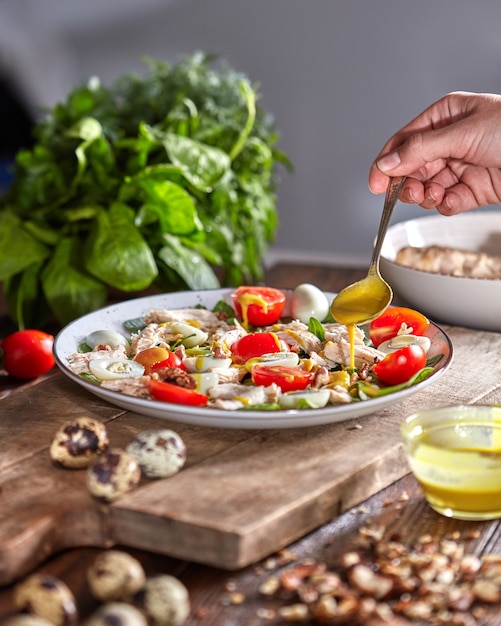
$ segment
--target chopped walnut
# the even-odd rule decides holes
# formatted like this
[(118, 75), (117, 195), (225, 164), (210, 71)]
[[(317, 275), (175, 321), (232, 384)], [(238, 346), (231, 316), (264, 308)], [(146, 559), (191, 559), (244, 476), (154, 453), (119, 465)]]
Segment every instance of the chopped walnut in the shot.
[(178, 367), (166, 367), (164, 368), (160, 368), (151, 376), (163, 382), (175, 384), (175, 385), (189, 389), (196, 389), (196, 381), (190, 374)]

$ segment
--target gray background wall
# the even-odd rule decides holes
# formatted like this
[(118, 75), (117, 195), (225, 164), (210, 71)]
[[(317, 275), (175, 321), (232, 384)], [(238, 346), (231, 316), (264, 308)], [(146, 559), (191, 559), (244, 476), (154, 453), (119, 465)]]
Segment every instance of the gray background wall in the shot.
[[(382, 208), (382, 197), (374, 197), (367, 188), (368, 166), (388, 136), (437, 98), (451, 90), (501, 91), (501, 6), (498, 0), (206, 0), (4, 0), (0, 5), (0, 62), (8, 71), (14, 71), (21, 88), (34, 106), (51, 104), (65, 96), (68, 89), (96, 74), (106, 83), (122, 72), (145, 70), (139, 58), (146, 55), (173, 61), (198, 49), (218, 54), (261, 86), (262, 105), (274, 114), (282, 137), (280, 145), (296, 166), (293, 175), (283, 174), (279, 194), (280, 230), (269, 258), (300, 258), (313, 261), (367, 264)], [(399, 204), (393, 221), (424, 215), (422, 209)]]

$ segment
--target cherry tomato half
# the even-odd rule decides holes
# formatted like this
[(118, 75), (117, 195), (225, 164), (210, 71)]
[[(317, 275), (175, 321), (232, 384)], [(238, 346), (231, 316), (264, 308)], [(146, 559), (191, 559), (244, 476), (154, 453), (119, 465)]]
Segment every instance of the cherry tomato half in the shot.
[(161, 367), (181, 367), (181, 369), (185, 369), (180, 358), (171, 351), (166, 348), (158, 347), (152, 347), (139, 352), (133, 359), (145, 367), (145, 374), (148, 375), (153, 371)]
[(409, 308), (403, 307), (393, 307), (388, 309), (377, 318), (370, 323), (369, 335), (371, 340), (375, 347), (387, 340), (391, 339), (399, 334), (403, 329), (403, 324), (407, 329), (404, 334), (411, 334), (420, 336), (424, 334), (429, 326), (430, 322), (424, 315), (419, 312)]
[(233, 302), (236, 313), (246, 327), (250, 324), (254, 326), (265, 326), (275, 323), (281, 316), (285, 306), (286, 301), (286, 297), (285, 293), (277, 289), (269, 287), (240, 286), (232, 295)]
[(289, 346), (274, 333), (270, 332), (257, 332), (255, 333), (250, 333), (242, 337), (232, 344), (230, 349), (233, 357), (233, 361), (237, 363), (243, 363), (249, 359), (267, 354), (277, 353), (283, 351), (289, 351)]
[(256, 364), (252, 369), (251, 375), (253, 382), (257, 385), (268, 386), (275, 382), (283, 392), (302, 390), (307, 387), (311, 378), (311, 373), (304, 370), (282, 366), (269, 366)]
[(34, 379), (48, 372), (55, 364), (53, 353), (54, 336), (43, 331), (32, 329), (27, 329), (14, 332), (6, 337), (2, 343), (3, 353), (3, 364), (6, 371), (12, 376), (21, 379)]
[(382, 381), (391, 385), (397, 385), (406, 382), (415, 374), (426, 366), (426, 353), (422, 346), (416, 344), (407, 346), (389, 354), (382, 360), (375, 364), (373, 368), (374, 374)]
[(199, 392), (167, 382), (163, 382), (152, 379), (147, 382), (148, 389), (151, 394), (156, 400), (178, 404), (182, 404), (194, 406), (205, 406), (209, 400), (208, 396)]

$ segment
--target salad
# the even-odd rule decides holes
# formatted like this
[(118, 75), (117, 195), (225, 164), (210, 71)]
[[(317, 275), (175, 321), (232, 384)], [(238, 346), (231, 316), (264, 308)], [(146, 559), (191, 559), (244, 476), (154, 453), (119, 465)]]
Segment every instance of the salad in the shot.
[[(302, 284), (287, 296), (283, 291), (269, 287), (242, 286), (232, 292), (231, 305), (222, 300), (211, 310), (205, 307), (152, 310), (142, 318), (123, 320), (123, 333), (98, 327), (85, 337), (75, 353), (68, 355), (68, 366), (74, 373), (106, 389), (139, 398), (192, 406), (232, 410), (257, 410), (312, 409), (364, 401), (370, 398), (393, 393), (422, 381), (431, 374), (443, 355), (426, 356), (431, 343), (426, 333), (430, 323), (420, 312), (400, 307), (390, 308), (366, 328), (357, 327), (352, 347), (345, 326), (336, 323), (330, 313), (330, 304), (325, 294), (314, 285)], [(350, 349), (354, 350), (355, 369), (350, 369)]]

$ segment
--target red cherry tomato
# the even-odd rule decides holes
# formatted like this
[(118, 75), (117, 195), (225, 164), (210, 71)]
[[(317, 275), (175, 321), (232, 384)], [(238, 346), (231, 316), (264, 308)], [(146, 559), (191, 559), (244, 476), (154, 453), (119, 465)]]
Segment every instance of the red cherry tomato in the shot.
[(275, 382), (283, 392), (302, 390), (307, 387), (311, 378), (311, 373), (304, 370), (282, 366), (268, 366), (257, 364), (252, 369), (252, 380), (257, 385), (268, 386)]
[(181, 358), (171, 351), (169, 351), (168, 357), (160, 361), (153, 364), (150, 369), (150, 372), (155, 372), (162, 368), (171, 367), (176, 367), (186, 371), (186, 367)]
[(391, 385), (397, 385), (406, 382), (415, 374), (426, 366), (426, 353), (422, 346), (416, 344), (404, 347), (389, 354), (382, 360), (375, 364), (373, 368), (374, 374), (382, 381)]
[(422, 314), (412, 309), (404, 307), (393, 307), (388, 309), (377, 318), (370, 323), (369, 335), (372, 342), (376, 347), (385, 341), (391, 339), (398, 335), (404, 324), (408, 329), (405, 334), (411, 334), (421, 336), (425, 333), (430, 323), (428, 319)]
[(233, 356), (233, 362), (242, 363), (251, 358), (273, 353), (284, 351), (289, 351), (289, 346), (274, 333), (270, 332), (257, 332), (255, 333), (250, 333), (242, 337), (232, 344), (230, 349)]
[(32, 329), (28, 329), (15, 332), (7, 336), (2, 343), (3, 353), (3, 365), (5, 369), (11, 376), (22, 379), (34, 379), (48, 372), (55, 364), (53, 353), (54, 336), (43, 331)]
[(152, 347), (138, 352), (134, 359), (136, 361), (145, 367), (145, 374), (147, 375), (161, 367), (179, 367), (182, 369), (186, 369), (180, 358), (174, 353), (166, 348), (158, 347)]
[(286, 301), (286, 297), (285, 293), (277, 289), (269, 287), (240, 286), (232, 295), (233, 302), (235, 310), (239, 318), (242, 319), (244, 326), (250, 324), (254, 326), (265, 326), (275, 323), (281, 316), (285, 306)]
[(147, 381), (148, 390), (156, 400), (178, 404), (182, 404), (201, 407), (206, 405), (209, 399), (209, 397), (196, 391), (170, 383), (158, 381), (153, 379)]

